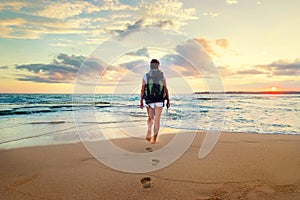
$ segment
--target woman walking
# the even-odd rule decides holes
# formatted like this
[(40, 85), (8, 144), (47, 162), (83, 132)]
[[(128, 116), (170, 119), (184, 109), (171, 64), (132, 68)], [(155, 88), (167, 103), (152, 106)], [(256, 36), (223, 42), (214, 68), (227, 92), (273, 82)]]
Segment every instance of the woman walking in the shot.
[[(170, 105), (169, 95), (167, 87), (166, 80), (163, 73), (159, 68), (161, 63), (156, 59), (152, 59), (150, 63), (150, 71), (144, 75), (142, 82), (142, 87), (140, 97), (140, 106), (141, 110), (144, 106), (143, 100), (145, 100), (146, 107), (148, 115), (148, 121), (147, 119), (148, 128), (146, 138), (146, 140), (154, 144), (157, 142), (157, 137), (159, 132), (160, 126), (160, 120), (162, 111), (166, 100), (167, 100), (167, 109)], [(154, 123), (154, 129), (153, 140), (152, 137), (152, 127)]]

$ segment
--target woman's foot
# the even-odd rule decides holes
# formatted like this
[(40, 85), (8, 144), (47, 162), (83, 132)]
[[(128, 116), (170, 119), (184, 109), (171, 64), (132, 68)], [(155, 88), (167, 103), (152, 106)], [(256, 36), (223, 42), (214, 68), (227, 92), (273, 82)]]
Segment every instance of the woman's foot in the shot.
[(156, 144), (158, 142), (157, 139), (158, 133), (156, 134), (154, 134), (153, 139), (151, 143), (154, 144)]
[(146, 139), (148, 142), (151, 142), (151, 130), (148, 130), (147, 132)]
[(153, 141), (150, 143), (154, 144), (158, 143), (158, 141)]

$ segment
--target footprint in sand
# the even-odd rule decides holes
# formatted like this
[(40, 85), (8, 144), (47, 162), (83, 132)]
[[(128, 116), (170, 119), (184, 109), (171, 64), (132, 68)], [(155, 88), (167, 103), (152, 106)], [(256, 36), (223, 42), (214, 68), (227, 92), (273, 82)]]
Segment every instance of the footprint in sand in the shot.
[(151, 147), (148, 147), (144, 149), (149, 152), (153, 152), (153, 149)]
[(156, 166), (157, 165), (159, 164), (160, 160), (156, 159), (152, 159), (152, 165)]
[(140, 181), (142, 185), (143, 188), (150, 188), (151, 186), (151, 178), (149, 177), (145, 177), (140, 180)]
[(15, 181), (15, 182), (8, 186), (9, 189), (13, 189), (17, 187), (25, 184), (30, 182), (35, 179), (40, 175), (36, 174), (33, 174), (33, 175), (21, 178)]

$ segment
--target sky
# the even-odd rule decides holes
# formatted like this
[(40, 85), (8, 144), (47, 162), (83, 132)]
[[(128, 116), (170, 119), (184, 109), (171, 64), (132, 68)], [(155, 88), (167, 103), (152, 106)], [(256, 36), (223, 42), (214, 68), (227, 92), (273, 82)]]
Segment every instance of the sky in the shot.
[(143, 75), (149, 70), (149, 63), (152, 58), (161, 60), (161, 70), (165, 73), (170, 91), (174, 93), (186, 93), (200, 91), (262, 91), (271, 90), (300, 91), (300, 26), (299, 0), (276, 1), (272, 0), (145, 0), (100, 0), (78, 1), (65, 0), (57, 1), (40, 1), (36, 0), (18, 1), (0, 1), (0, 93), (70, 93), (87, 91), (101, 93), (138, 93)]

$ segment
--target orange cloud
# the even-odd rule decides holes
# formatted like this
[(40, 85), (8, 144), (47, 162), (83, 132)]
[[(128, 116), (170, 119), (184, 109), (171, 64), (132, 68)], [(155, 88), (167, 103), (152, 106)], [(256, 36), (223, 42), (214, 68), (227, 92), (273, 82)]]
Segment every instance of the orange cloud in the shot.
[(227, 48), (229, 43), (227, 39), (221, 38), (223, 39), (217, 39), (216, 42), (217, 45), (223, 48)]
[[(198, 42), (206, 51), (209, 55), (214, 56), (220, 57), (219, 56), (221, 55), (219, 54), (221, 50), (227, 49), (227, 48), (229, 45), (229, 41), (227, 39), (223, 38), (218, 39), (214, 40), (209, 40), (205, 38), (194, 38), (194, 40)], [(220, 49), (221, 47), (222, 49)]]
[(201, 46), (205, 49), (208, 54), (212, 55), (216, 55), (216, 54), (212, 46), (212, 42), (205, 38), (195, 38), (194, 40), (201, 44)]

